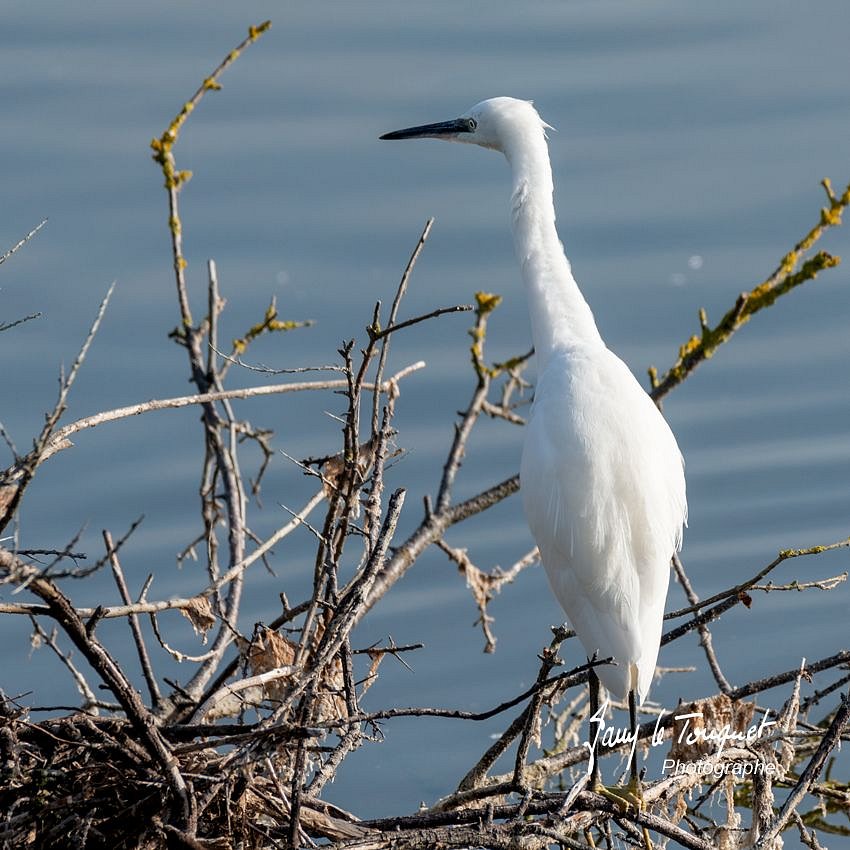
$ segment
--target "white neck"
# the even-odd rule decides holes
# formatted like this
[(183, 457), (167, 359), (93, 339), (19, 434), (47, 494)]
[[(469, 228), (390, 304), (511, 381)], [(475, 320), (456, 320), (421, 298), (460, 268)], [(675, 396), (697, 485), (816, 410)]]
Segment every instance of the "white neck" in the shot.
[(512, 205), (512, 225), (516, 252), (526, 284), (534, 345), (541, 369), (553, 352), (566, 349), (604, 346), (589, 306), (582, 295), (572, 274), (570, 265), (556, 231), (553, 198), (553, 182), (545, 135), (535, 127), (535, 132), (523, 134), (522, 143), (506, 148), (505, 154), (512, 168), (513, 180)]

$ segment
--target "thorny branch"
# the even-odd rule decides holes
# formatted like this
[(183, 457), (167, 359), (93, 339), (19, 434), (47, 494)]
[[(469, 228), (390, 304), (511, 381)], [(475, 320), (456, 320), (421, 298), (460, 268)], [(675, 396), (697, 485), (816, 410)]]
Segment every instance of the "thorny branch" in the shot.
[[(368, 322), (364, 349), (348, 339), (339, 350), (338, 378), (225, 390), (226, 375), (258, 336), (308, 324), (280, 318), (274, 301), (224, 355), (220, 349), (220, 318), (225, 307), (214, 262), (207, 267), (206, 314), (197, 324), (191, 310), (178, 197), (192, 175), (177, 168), (174, 151), (183, 123), (240, 52), (269, 29), (259, 26), (214, 70), (152, 146), (165, 180), (179, 319), (174, 338), (186, 352), (194, 394), (105, 411), (59, 427), (67, 398), (106, 307), (108, 296), (33, 448), (0, 476), (0, 512), (7, 523), (23, 506), (27, 487), (45, 459), (68, 447), (72, 434), (137, 415), (199, 404), (203, 417), (198, 530), (185, 552), (199, 551), (207, 572), (200, 585), (180, 596), (148, 599), (159, 564), (137, 590), (123, 564), (138, 555), (103, 532), (104, 549), (121, 604), (75, 605), (61, 581), (90, 576), (92, 567), (56, 568), (82, 555), (65, 550), (0, 548), (0, 583), (20, 596), (0, 603), (0, 613), (26, 615), (33, 623), (33, 638), (60, 656), (83, 700), (78, 711), (34, 705), (0, 694), (0, 848), (65, 846), (71, 833), (80, 847), (299, 848), (494, 847), (534, 849), (641, 843), (646, 828), (671, 845), (703, 850), (717, 846), (778, 848), (785, 829), (795, 827), (809, 847), (820, 847), (814, 828), (840, 831), (850, 807), (850, 786), (829, 772), (840, 742), (848, 740), (847, 648), (733, 687), (714, 652), (708, 627), (739, 603), (750, 607), (754, 591), (840, 591), (846, 575), (762, 583), (786, 562), (850, 546), (850, 540), (783, 552), (744, 582), (698, 599), (680, 559), (674, 565), (689, 606), (667, 616), (680, 622), (663, 636), (666, 645), (696, 630), (719, 692), (682, 708), (737, 734), (720, 750), (704, 740), (682, 741), (680, 718), (649, 705), (637, 739), (659, 746), (684, 770), (644, 781), (644, 807), (625, 809), (587, 787), (585, 735), (588, 707), (582, 690), (594, 661), (564, 672), (558, 651), (573, 633), (561, 627), (541, 653), (533, 686), (489, 709), (382, 706), (366, 710), (362, 700), (389, 655), (396, 660), (421, 646), (358, 645), (358, 626), (433, 543), (466, 575), (490, 652), (496, 645), (490, 599), (538, 559), (534, 549), (505, 570), (481, 571), (467, 548), (451, 541), (456, 527), (519, 491), (517, 475), (458, 502), (454, 490), (482, 414), (518, 425), (530, 352), (501, 363), (487, 362), (487, 319), (501, 299), (477, 292), (471, 349), (471, 399), (459, 416), (434, 495), (417, 525), (398, 540), (406, 491), (387, 484), (388, 462), (400, 452), (394, 420), (404, 378), (425, 365), (418, 362), (387, 377), (393, 333), (470, 309), (461, 304), (399, 320), (401, 304), (434, 221), (429, 219), (408, 260), (387, 316), (378, 302)], [(379, 739), (398, 717), (474, 723), (516, 713), (451, 791), (418, 812), (364, 821), (332, 804), (333, 780), (352, 752)], [(238, 417), (234, 404), (260, 395), (321, 391), (339, 405), (340, 445), (300, 465), (322, 484), (306, 504), (263, 540), (250, 528), (264, 470), (287, 454), (273, 448), (272, 433)], [(701, 314), (702, 335), (685, 344), (675, 365), (652, 386), (656, 401), (682, 382), (749, 318), (838, 260), (823, 253), (804, 259), (824, 230), (839, 223), (850, 189), (838, 198), (825, 180), (829, 203), (821, 218), (765, 282), (743, 296), (714, 329)], [(245, 624), (239, 605), (250, 565), (260, 560), (288, 566), (290, 536), (310, 530), (315, 538), (312, 587), (295, 605), (282, 592), (263, 623)], [(746, 739), (754, 713), (767, 718), (773, 707), (746, 700), (787, 686), (792, 689), (770, 734)], [(140, 678), (121, 662), (103, 622), (127, 617)], [(168, 611), (179, 611), (192, 628), (189, 639), (210, 645), (196, 656), (170, 648), (179, 618), (166, 624)], [(250, 483), (239, 450), (245, 440), (257, 445), (263, 459)], [(179, 682), (158, 670), (167, 653), (182, 660)], [(629, 744), (619, 740), (603, 751), (612, 763)], [(39, 550), (56, 556), (47, 568), (33, 561)], [(827, 713), (815, 724), (806, 714), (816, 707)], [(48, 707), (50, 718), (33, 722), (31, 714)], [(714, 795), (719, 801), (709, 818), (704, 803)], [(90, 667), (83, 673), (71, 654), (80, 654)], [(110, 691), (112, 702), (96, 697), (98, 688)], [(147, 701), (133, 683), (144, 681)]]

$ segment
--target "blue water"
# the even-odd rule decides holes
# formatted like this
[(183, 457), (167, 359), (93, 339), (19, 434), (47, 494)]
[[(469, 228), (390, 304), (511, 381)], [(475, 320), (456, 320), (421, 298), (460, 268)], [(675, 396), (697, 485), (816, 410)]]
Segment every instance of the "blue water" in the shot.
[[(157, 0), (140, 6), (5, 3), (0, 63), (6, 132), (0, 137), (0, 249), (12, 244), (45, 216), (46, 229), (0, 270), (0, 315), (5, 321), (39, 310), (44, 317), (1, 336), (0, 419), (23, 451), (55, 398), (58, 369), (70, 363), (109, 282), (118, 281), (112, 305), (70, 401), (67, 419), (146, 399), (188, 392), (184, 355), (165, 336), (177, 321), (161, 177), (147, 150), (187, 96), (253, 23), (273, 17), (273, 30), (240, 59), (192, 117), (177, 148), (178, 165), (195, 173), (181, 200), (195, 314), (205, 309), (204, 262), (214, 256), (228, 303), (222, 338), (244, 334), (275, 294), (285, 318), (316, 319), (316, 327), (257, 343), (249, 359), (281, 368), (330, 362), (343, 339), (363, 336), (375, 299), (389, 301), (410, 250), (429, 215), (438, 219), (401, 311), (403, 317), (469, 299), (478, 288), (503, 293), (505, 301), (490, 323), (489, 355), (497, 360), (528, 349), (528, 324), (508, 231), (506, 166), (496, 154), (432, 143), (379, 144), (384, 130), (453, 117), (481, 98), (504, 94), (532, 98), (550, 125), (560, 232), (606, 340), (642, 378), (650, 363), (664, 369), (696, 325), (700, 305), (716, 321), (741, 292), (761, 282), (818, 217), (824, 175), (842, 188), (850, 178), (850, 111), (845, 42), (850, 10), (841, 0), (805, 7), (781, 3), (562, 2), (307, 4), (169, 4)], [(691, 517), (683, 557), (698, 593), (710, 594), (754, 573), (780, 549), (832, 542), (848, 535), (850, 459), (848, 272), (842, 265), (761, 314), (666, 401), (665, 410), (686, 456)], [(119, 536), (140, 513), (147, 517), (123, 559), (133, 589), (154, 570), (153, 597), (194, 591), (204, 583), (197, 564), (174, 570), (174, 555), (197, 532), (198, 412), (179, 411), (101, 427), (44, 466), (24, 503), (18, 536), (23, 547), (60, 547), (84, 525), (77, 549), (99, 554), (101, 527)], [(366, 705), (419, 704), (484, 709), (522, 690), (536, 674), (536, 655), (560, 616), (539, 569), (527, 571), (492, 603), (499, 650), (485, 657), (472, 603), (453, 567), (437, 551), (428, 553), (359, 628), (358, 641), (425, 642), (407, 670), (388, 659)], [(406, 382), (398, 409), (399, 444), (408, 451), (391, 470), (389, 485), (410, 488), (401, 532), (416, 526), (423, 493), (434, 492), (454, 417), (473, 389), (467, 354), (469, 316), (448, 316), (397, 336), (393, 366), (425, 358), (429, 368)], [(386, 743), (366, 746), (347, 762), (327, 796), (365, 816), (409, 809), (450, 790), (506, 720), (477, 725), (443, 721), (386, 723)], [(715, 645), (728, 678), (737, 684), (846, 647), (847, 588), (830, 593), (759, 596), (715, 630)], [(275, 445), (296, 457), (325, 454), (338, 444), (337, 399), (320, 396), (241, 403), (240, 413), (277, 430)], [(29, 622), (0, 617), (1, 687), (42, 705), (76, 700), (72, 685), (45, 649), (28, 656)], [(507, 566), (531, 546), (516, 499), (450, 533), (482, 567)], [(275, 579), (257, 567), (248, 584), (242, 623), (273, 619), (279, 590), (299, 600), (311, 572), (311, 540), (306, 531), (278, 554)], [(503, 423), (482, 422), (458, 481), (457, 496), (469, 495), (517, 471), (521, 431)], [(281, 457), (266, 480), (265, 508), (250, 519), (262, 537), (312, 494), (312, 484)], [(651, 694), (664, 706), (710, 692), (713, 682), (700, 674), (669, 674)], [(821, 578), (845, 570), (848, 556), (840, 553), (784, 566), (774, 580)], [(684, 639), (661, 653), (666, 667), (701, 663), (695, 639)], [(116, 593), (106, 578), (72, 588), (79, 603), (114, 602)], [(133, 656), (122, 624), (100, 626), (131, 665)], [(822, 241), (833, 254), (849, 253), (850, 231), (842, 229)], [(164, 618), (187, 651), (199, 651), (183, 620)], [(233, 372), (233, 386), (267, 380)], [(565, 648), (568, 664), (580, 661), (576, 647)], [(683, 604), (675, 585), (668, 605)]]

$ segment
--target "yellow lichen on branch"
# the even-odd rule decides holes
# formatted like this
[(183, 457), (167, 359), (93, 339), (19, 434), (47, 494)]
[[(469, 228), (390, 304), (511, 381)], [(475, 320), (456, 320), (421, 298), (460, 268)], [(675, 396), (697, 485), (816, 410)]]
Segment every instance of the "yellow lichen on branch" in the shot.
[(154, 160), (160, 167), (163, 173), (165, 187), (169, 195), (169, 228), (171, 233), (173, 266), (177, 283), (182, 322), (186, 328), (193, 324), (186, 290), (184, 272), (187, 265), (182, 248), (182, 228), (178, 208), (178, 195), (182, 185), (190, 180), (193, 172), (185, 170), (177, 171), (173, 151), (183, 125), (208, 90), (216, 91), (222, 89), (218, 78), (239, 56), (244, 49), (254, 42), (270, 28), (272, 21), (266, 21), (258, 25), (252, 25), (246, 38), (228, 54), (210, 75), (206, 77), (191, 98), (183, 104), (180, 110), (162, 134), (150, 142)]
[(182, 107), (161, 137), (152, 141), (151, 146), (155, 152), (155, 160), (161, 163), (161, 156), (168, 153), (178, 137), (183, 124), (207, 91), (214, 90), (219, 91), (222, 87), (218, 80), (219, 76), (236, 60), (244, 49), (255, 41), (271, 27), (271, 20), (249, 27), (249, 35), (235, 48), (229, 52), (227, 56), (210, 75), (206, 78), (198, 89)]
[(487, 322), (488, 316), (502, 303), (502, 295), (480, 291), (475, 293), (475, 301), (476, 323), (468, 332), (473, 340), (470, 350), (473, 364), (477, 375), (481, 378), (485, 376), (490, 379), (498, 378), (502, 373), (508, 373), (522, 365), (528, 360), (531, 352), (513, 357), (501, 362), (494, 362), (491, 366), (485, 362), (483, 349), (486, 336)]
[(251, 42), (255, 41), (267, 31), (271, 26), (271, 20), (267, 20), (264, 22), (255, 26), (253, 25), (249, 27), (249, 39)]
[(483, 345), (486, 335), (487, 318), (500, 304), (503, 297), (497, 294), (480, 291), (475, 293), (476, 311), (476, 324), (468, 331), (473, 340), (470, 348), (473, 365), (480, 378), (486, 374), (490, 375), (491, 370), (483, 360)]
[(756, 313), (771, 306), (776, 300), (798, 286), (814, 278), (823, 270), (837, 266), (841, 258), (822, 250), (800, 264), (804, 255), (821, 237), (826, 230), (841, 224), (843, 211), (850, 203), (850, 184), (839, 197), (834, 192), (828, 178), (821, 181), (829, 202), (829, 206), (821, 209), (818, 222), (782, 259), (774, 272), (763, 282), (748, 292), (741, 293), (733, 306), (714, 327), (710, 327), (704, 308), (699, 311), (700, 333), (693, 335), (679, 348), (677, 360), (659, 380), (655, 366), (649, 369), (652, 397), (657, 401), (674, 387), (686, 379), (699, 364), (713, 356), (714, 352)]
[(233, 340), (233, 348), (236, 354), (243, 354), (250, 343), (264, 333), (271, 332), (284, 332), (303, 327), (313, 326), (313, 320), (300, 321), (279, 319), (276, 304), (276, 299), (272, 298), (262, 320), (251, 327), (242, 337)]
[(480, 291), (475, 293), (476, 305), (477, 311), (479, 315), (487, 315), (498, 307), (502, 300), (502, 296), (497, 294)]

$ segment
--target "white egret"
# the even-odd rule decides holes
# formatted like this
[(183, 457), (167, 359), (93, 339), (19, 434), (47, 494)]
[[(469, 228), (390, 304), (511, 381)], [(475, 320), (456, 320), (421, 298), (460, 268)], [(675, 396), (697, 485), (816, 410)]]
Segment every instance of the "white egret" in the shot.
[(634, 697), (642, 702), (651, 686), (658, 652), (672, 556), (680, 546), (687, 509), (682, 455), (666, 421), (624, 362), (605, 346), (590, 308), (579, 289), (556, 231), (552, 175), (544, 123), (530, 102), (501, 96), (481, 102), (457, 119), (386, 133), (381, 139), (434, 138), (470, 143), (503, 152), (512, 170), (511, 214), (515, 248), (526, 287), (539, 375), (525, 438), (520, 476), (525, 513), (552, 588), (589, 657), (614, 658), (616, 664), (596, 667), (597, 676), (614, 696), (629, 699), (634, 728)]

